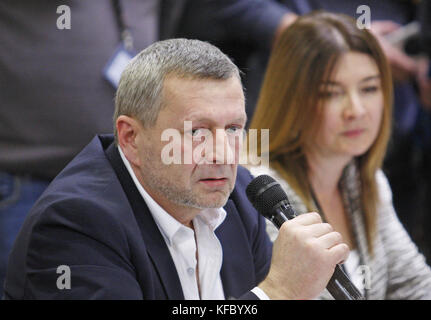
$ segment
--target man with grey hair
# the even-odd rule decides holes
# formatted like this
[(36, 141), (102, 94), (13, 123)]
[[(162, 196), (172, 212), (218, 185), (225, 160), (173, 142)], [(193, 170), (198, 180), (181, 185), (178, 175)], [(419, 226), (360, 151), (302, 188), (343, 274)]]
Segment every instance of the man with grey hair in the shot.
[[(122, 75), (116, 98), (115, 135), (99, 135), (58, 175), (32, 209), (17, 239), (10, 257), (5, 288), (6, 299), (217, 299), (234, 298), (311, 299), (318, 295), (325, 287), (334, 270), (335, 265), (347, 257), (348, 249), (329, 225), (323, 223), (317, 213), (303, 214), (283, 224), (273, 249), (265, 231), (265, 223), (245, 197), (245, 188), (252, 179), (250, 173), (237, 165), (246, 118), (243, 91), (237, 67), (217, 47), (196, 40), (174, 39), (153, 44), (132, 60)], [(173, 153), (180, 150), (182, 164), (166, 164), (164, 149), (169, 144)], [(164, 140), (166, 130), (176, 133)], [(208, 139), (215, 134), (223, 139)], [(227, 162), (229, 156), (236, 161)]]

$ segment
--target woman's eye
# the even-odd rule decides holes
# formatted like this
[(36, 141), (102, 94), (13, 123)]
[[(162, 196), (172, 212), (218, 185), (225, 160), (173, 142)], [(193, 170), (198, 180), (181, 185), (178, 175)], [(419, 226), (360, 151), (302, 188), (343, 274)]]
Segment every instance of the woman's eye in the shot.
[(325, 92), (320, 92), (319, 96), (324, 99), (334, 98), (340, 96), (341, 94), (340, 92), (332, 91), (323, 91)]
[(373, 93), (377, 91), (379, 89), (378, 86), (370, 86), (362, 88), (362, 92), (367, 93)]

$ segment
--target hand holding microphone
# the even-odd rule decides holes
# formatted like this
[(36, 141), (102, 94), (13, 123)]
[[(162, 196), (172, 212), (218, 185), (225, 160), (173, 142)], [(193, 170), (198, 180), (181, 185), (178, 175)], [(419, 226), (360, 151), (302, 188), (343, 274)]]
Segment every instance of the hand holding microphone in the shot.
[(297, 216), (290, 205), (287, 196), (278, 183), (271, 176), (263, 175), (254, 179), (247, 188), (246, 192), (249, 199), (257, 211), (273, 222), (279, 230), (279, 235), (274, 243), (273, 254), (270, 270), (266, 278), (259, 286), (272, 299), (312, 299), (318, 296), (326, 286), (328, 290), (335, 299), (352, 300), (359, 300), (363, 299), (361, 294), (338, 265), (338, 264), (347, 259), (349, 252), (348, 246), (343, 242), (340, 234), (334, 231), (330, 225), (322, 222), (320, 215), (316, 213), (308, 213)]

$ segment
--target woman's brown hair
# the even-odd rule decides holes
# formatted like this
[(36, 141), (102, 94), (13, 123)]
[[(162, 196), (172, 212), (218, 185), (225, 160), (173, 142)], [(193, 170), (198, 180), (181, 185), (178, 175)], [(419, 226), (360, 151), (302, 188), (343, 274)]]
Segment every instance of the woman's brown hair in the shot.
[(378, 201), (378, 193), (375, 178), (376, 171), (381, 168), (390, 134), (392, 111), (392, 78), (387, 60), (375, 37), (366, 29), (359, 29), (354, 19), (345, 15), (317, 11), (305, 16), (301, 17), (282, 34), (276, 43), (270, 58), (256, 109), (249, 129), (270, 129), (270, 140), (269, 144), (270, 166), (282, 176), (302, 199), (310, 211), (315, 210), (309, 186), (307, 174), (307, 165), (303, 149), (306, 142), (310, 140), (319, 124), (318, 106), (321, 101), (319, 94), (319, 86), (328, 80), (341, 56), (347, 52), (357, 52), (369, 55), (377, 64), (380, 76), (384, 102), (383, 114), (380, 128), (377, 138), (367, 152), (358, 157), (361, 186), (361, 201), (365, 219), (369, 251), (373, 254), (373, 242), (376, 226), (376, 205)]

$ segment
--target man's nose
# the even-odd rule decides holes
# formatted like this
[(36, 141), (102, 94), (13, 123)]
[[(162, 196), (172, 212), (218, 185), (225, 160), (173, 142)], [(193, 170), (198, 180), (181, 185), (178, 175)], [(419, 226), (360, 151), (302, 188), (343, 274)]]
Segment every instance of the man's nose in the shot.
[(208, 145), (208, 148), (205, 148), (205, 159), (208, 164), (233, 164), (235, 161), (235, 153), (232, 146), (230, 145), (229, 138), (224, 130), (217, 129), (214, 135), (213, 132), (212, 146)]

